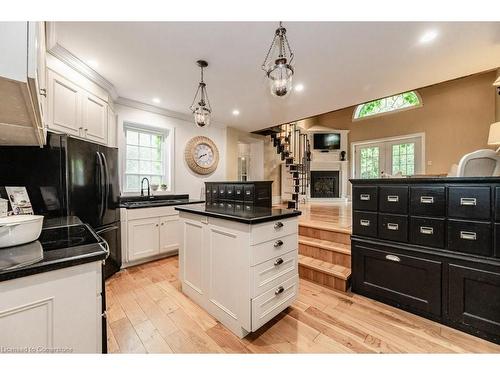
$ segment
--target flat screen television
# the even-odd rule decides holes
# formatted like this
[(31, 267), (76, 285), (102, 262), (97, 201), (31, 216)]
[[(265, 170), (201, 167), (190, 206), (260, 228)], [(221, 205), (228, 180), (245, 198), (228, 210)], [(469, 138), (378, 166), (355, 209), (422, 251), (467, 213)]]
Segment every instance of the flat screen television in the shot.
[(340, 149), (340, 133), (313, 133), (313, 150), (336, 150)]

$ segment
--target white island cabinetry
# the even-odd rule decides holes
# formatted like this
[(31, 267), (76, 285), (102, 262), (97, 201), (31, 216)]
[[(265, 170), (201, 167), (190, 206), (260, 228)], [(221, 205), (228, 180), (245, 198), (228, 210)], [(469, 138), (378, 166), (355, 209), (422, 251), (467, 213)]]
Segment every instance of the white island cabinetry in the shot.
[(179, 255), (179, 263), (182, 291), (238, 336), (243, 337), (249, 333), (256, 330), (293, 303), (298, 294), (298, 221), (296, 217), (274, 220), (256, 224), (251, 224), (181, 211), (180, 218), (182, 229), (182, 237)]

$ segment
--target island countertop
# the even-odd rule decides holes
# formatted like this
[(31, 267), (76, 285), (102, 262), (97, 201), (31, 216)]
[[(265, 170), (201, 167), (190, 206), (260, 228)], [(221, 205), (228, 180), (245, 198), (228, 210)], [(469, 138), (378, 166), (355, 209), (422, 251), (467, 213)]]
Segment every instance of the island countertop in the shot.
[(257, 224), (282, 219), (294, 217), (301, 215), (301, 211), (282, 208), (273, 208), (254, 206), (249, 207), (242, 204), (225, 204), (221, 206), (216, 204), (189, 204), (175, 207), (176, 210), (183, 212), (222, 219), (248, 224)]

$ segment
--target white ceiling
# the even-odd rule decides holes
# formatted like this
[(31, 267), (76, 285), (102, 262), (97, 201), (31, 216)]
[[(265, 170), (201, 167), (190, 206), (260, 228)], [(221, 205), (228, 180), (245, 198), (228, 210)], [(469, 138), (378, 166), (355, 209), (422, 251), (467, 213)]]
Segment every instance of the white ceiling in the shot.
[[(410, 22), (405, 23), (377, 22), (285, 22), (290, 43), (296, 55), (294, 83), (302, 83), (305, 88), (301, 93), (293, 92), (284, 99), (271, 96), (264, 73), (260, 68), (278, 23), (260, 22), (56, 22), (55, 40), (83, 61), (94, 60), (98, 62), (97, 72), (113, 83), (119, 96), (150, 104), (153, 97), (161, 98), (160, 108), (187, 114), (199, 80), (199, 69), (194, 62), (202, 57), (210, 63), (204, 75), (216, 122), (252, 131), (342, 108), (377, 98), (498, 67), (500, 63), (500, 23), (432, 23)], [(420, 36), (430, 29), (439, 33), (434, 41), (424, 45), (419, 43)], [(236, 118), (231, 112), (237, 108), (241, 114)]]

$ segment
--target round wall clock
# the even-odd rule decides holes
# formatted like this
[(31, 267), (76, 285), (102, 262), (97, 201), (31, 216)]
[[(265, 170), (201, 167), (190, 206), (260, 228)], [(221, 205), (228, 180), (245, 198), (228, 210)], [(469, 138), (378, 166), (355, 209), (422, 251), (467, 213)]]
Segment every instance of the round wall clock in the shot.
[(187, 144), (185, 150), (185, 159), (187, 164), (192, 171), (198, 174), (204, 175), (212, 173), (216, 170), (219, 160), (219, 152), (214, 142), (207, 137), (202, 136), (198, 136), (191, 139)]

